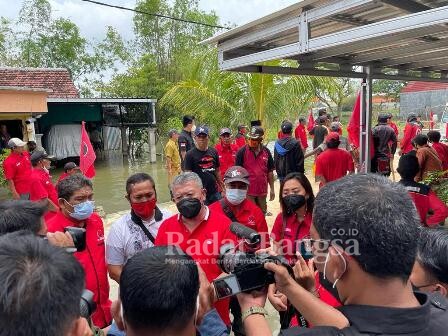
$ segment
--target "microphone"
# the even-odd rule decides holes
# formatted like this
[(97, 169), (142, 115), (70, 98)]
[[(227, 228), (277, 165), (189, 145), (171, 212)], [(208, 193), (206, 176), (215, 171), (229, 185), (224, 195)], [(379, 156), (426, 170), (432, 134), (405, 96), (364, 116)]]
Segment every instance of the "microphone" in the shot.
[(261, 237), (259, 233), (254, 230), (243, 225), (237, 222), (232, 222), (230, 226), (230, 231), (235, 234), (238, 238), (242, 238), (246, 240), (248, 244), (252, 246), (260, 244), (261, 240)]

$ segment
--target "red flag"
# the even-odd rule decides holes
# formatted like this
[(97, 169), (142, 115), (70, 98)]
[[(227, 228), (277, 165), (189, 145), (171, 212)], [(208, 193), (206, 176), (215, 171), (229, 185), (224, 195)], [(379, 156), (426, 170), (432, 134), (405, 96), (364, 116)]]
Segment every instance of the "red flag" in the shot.
[(91, 178), (95, 176), (95, 172), (94, 163), (96, 156), (95, 152), (91, 143), (87, 132), (85, 128), (85, 123), (83, 120), (82, 124), (81, 133), (80, 157), (80, 169), (86, 177)]
[(314, 118), (313, 116), (312, 109), (310, 109), (309, 118), (308, 116), (308, 121), (307, 130), (310, 131), (314, 128), (315, 124)]
[(348, 139), (349, 141), (354, 147), (359, 148), (360, 130), (360, 93), (358, 93), (352, 112), (347, 128), (348, 134)]
[(430, 129), (432, 130), (434, 127), (434, 122), (433, 120), (434, 114), (432, 110), (430, 112)]

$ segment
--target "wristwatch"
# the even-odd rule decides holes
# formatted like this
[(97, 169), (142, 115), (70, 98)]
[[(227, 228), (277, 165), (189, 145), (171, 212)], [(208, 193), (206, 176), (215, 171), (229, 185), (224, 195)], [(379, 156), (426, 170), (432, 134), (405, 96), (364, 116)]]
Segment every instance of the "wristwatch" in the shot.
[(244, 321), (248, 316), (256, 314), (264, 315), (268, 315), (267, 311), (263, 308), (258, 306), (251, 306), (249, 309), (242, 313), (242, 321)]

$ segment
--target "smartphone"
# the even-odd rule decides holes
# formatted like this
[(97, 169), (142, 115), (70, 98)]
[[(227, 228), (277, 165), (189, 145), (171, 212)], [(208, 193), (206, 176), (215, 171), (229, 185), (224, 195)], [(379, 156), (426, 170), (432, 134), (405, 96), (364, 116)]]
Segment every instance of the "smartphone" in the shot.
[(302, 240), (300, 243), (299, 251), (304, 260), (306, 260), (306, 261), (312, 258), (313, 258), (313, 254), (311, 248), (306, 241)]
[(215, 280), (213, 282), (215, 293), (218, 300), (233, 296), (241, 292), (241, 289), (237, 279), (235, 275), (232, 274)]

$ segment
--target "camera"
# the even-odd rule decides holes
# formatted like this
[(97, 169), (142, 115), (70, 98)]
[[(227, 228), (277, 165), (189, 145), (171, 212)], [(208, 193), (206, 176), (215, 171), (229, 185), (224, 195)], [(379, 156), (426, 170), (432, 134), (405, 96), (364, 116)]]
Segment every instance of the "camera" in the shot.
[(67, 251), (70, 252), (80, 252), (86, 249), (86, 230), (83, 228), (73, 227), (69, 226), (69, 227), (64, 228), (64, 232), (68, 232), (71, 236), (73, 240), (74, 244), (74, 248), (68, 248)]
[(80, 304), (80, 316), (84, 318), (89, 319), (90, 317), (96, 309), (96, 304), (93, 299), (94, 295), (94, 293), (89, 290), (85, 289), (84, 289), (81, 297)]
[[(294, 273), (284, 257), (278, 256), (272, 256), (266, 253), (261, 253), (257, 254), (251, 250), (250, 252), (236, 251), (234, 244), (226, 244), (221, 246), (218, 261), (218, 265), (222, 271), (230, 275), (214, 280), (213, 283), (217, 299), (221, 299), (235, 295), (241, 292), (248, 292), (263, 288), (274, 282), (274, 274), (264, 268), (264, 263), (272, 262), (286, 266), (290, 274)], [(232, 223), (230, 229), (234, 233), (240, 238), (245, 239), (245, 242), (253, 245), (259, 242), (259, 235), (253, 230), (238, 223)]]

